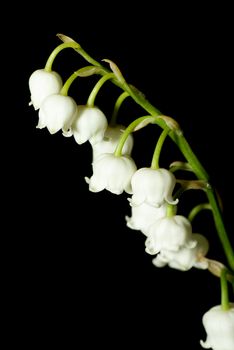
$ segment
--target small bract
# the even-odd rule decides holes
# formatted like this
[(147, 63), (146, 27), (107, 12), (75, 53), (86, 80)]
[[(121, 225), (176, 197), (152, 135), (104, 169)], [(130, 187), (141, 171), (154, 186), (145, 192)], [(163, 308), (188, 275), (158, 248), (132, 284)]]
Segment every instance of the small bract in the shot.
[(32, 104), (35, 110), (36, 110), (40, 108), (42, 103), (45, 99), (47, 97), (52, 94), (58, 94), (60, 91), (62, 87), (63, 83), (62, 84), (62, 79), (58, 73), (54, 71), (49, 72), (44, 69), (39, 69), (35, 71), (34, 71), (30, 77), (29, 80), (29, 87), (31, 95), (31, 100), (30, 104)]

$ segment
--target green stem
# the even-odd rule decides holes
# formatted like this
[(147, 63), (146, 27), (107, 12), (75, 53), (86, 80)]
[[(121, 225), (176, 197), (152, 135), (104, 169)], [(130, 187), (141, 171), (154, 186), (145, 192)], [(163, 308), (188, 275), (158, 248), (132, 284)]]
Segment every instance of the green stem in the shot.
[(63, 86), (60, 92), (61, 95), (66, 96), (68, 95), (68, 91), (70, 87), (74, 80), (78, 77), (77, 72), (74, 72), (66, 81)]
[(65, 82), (60, 92), (60, 94), (66, 96), (68, 95), (68, 91), (71, 85), (76, 78), (80, 76), (85, 76), (84, 74), (92, 71), (93, 67), (94, 66), (85, 66), (87, 67), (83, 67), (74, 72)]
[(214, 220), (218, 235), (222, 245), (229, 264), (232, 270), (234, 271), (234, 254), (233, 249), (227, 235), (227, 233), (223, 222), (221, 210), (219, 206), (218, 205), (218, 200), (216, 197), (215, 191), (211, 188), (207, 190), (207, 196), (209, 200), (210, 206), (211, 204)]
[[(228, 261), (231, 268), (234, 270), (234, 253), (229, 240), (223, 221), (222, 216), (214, 191), (211, 186), (207, 191), (207, 196), (212, 209), (215, 225), (222, 245)], [(191, 166), (198, 179), (202, 180), (209, 181), (209, 177), (206, 171), (191, 148), (185, 137), (181, 134), (176, 133), (172, 130), (168, 134), (171, 138), (176, 144), (187, 161)], [(120, 82), (117, 78), (113, 78), (112, 82), (130, 95), (134, 101), (144, 109), (149, 114), (154, 117), (162, 115), (160, 111), (150, 103), (140, 91), (124, 82)], [(92, 59), (81, 47), (75, 49), (78, 53), (86, 59), (91, 64), (102, 68), (99, 74), (105, 75), (111, 72), (104, 67), (98, 62)], [(122, 136), (121, 141), (117, 147), (114, 155), (120, 156), (122, 149), (124, 143), (128, 135), (126, 132)], [(165, 122), (161, 119), (155, 117), (155, 123), (164, 129), (165, 127)], [(139, 121), (140, 117), (136, 120)], [(147, 117), (143, 117), (144, 120)]]
[(203, 203), (199, 204), (193, 208), (190, 212), (188, 216), (189, 221), (191, 221), (192, 222), (196, 216), (197, 216), (200, 211), (205, 210), (212, 210), (212, 208), (210, 204), (211, 203)]
[[(138, 90), (132, 86), (129, 85), (125, 82), (123, 83), (115, 77), (112, 81), (115, 85), (119, 87), (124, 91), (128, 92), (128, 93), (133, 99), (133, 100), (149, 113), (154, 116), (161, 115), (162, 113), (148, 101), (146, 99), (142, 93)], [(102, 68), (99, 73), (99, 74), (104, 76), (105, 75), (111, 72), (110, 71), (110, 70), (106, 68), (97, 61), (90, 56), (78, 43), (76, 43), (77, 47), (75, 48), (74, 46), (74, 50), (78, 53), (88, 62), (92, 65)], [(59, 39), (63, 40), (62, 38)]]
[(82, 48), (81, 48), (79, 44), (78, 43), (79, 47), (75, 48), (75, 51), (79, 53), (84, 59), (92, 65), (99, 67), (103, 67), (102, 66), (99, 62), (94, 59)]
[(47, 60), (46, 64), (44, 69), (48, 72), (51, 72), (52, 70), (52, 65), (54, 61), (55, 58), (59, 52), (66, 48), (73, 48), (73, 49), (77, 48), (78, 44), (74, 42), (67, 42), (59, 45), (54, 49)]
[(229, 302), (228, 285), (227, 279), (226, 276), (227, 270), (225, 269), (224, 268), (221, 272), (220, 280), (221, 286), (221, 304), (222, 310), (226, 311), (229, 310), (230, 307)]
[(103, 85), (107, 80), (112, 79), (115, 77), (114, 73), (109, 73), (100, 78), (99, 80), (94, 87), (91, 92), (89, 96), (87, 101), (87, 105), (90, 107), (93, 107), (95, 102), (96, 97), (99, 91)]
[(117, 99), (115, 104), (114, 107), (111, 119), (109, 124), (113, 126), (116, 124), (116, 121), (119, 110), (120, 107), (126, 98), (129, 97), (129, 93), (127, 92), (123, 92)]
[(120, 156), (122, 155), (122, 151), (124, 144), (128, 137), (134, 130), (140, 124), (144, 122), (148, 119), (152, 119), (152, 116), (146, 115), (148, 116), (145, 116), (138, 118), (135, 120), (126, 128), (121, 136), (121, 137), (115, 151), (115, 156)]
[(177, 145), (186, 159), (192, 167), (193, 171), (200, 180), (204, 180), (208, 181), (209, 180), (209, 176), (204, 168), (201, 164), (197, 157), (192, 150), (186, 139), (182, 134), (180, 135), (174, 133), (170, 135), (172, 139)]
[(165, 128), (162, 132), (157, 142), (154, 153), (153, 155), (151, 164), (151, 168), (156, 170), (157, 169), (159, 168), (159, 159), (162, 148), (162, 147), (167, 136), (170, 130), (170, 128), (169, 127), (165, 127)]
[(176, 206), (171, 204), (167, 204), (167, 210), (166, 215), (167, 217), (171, 217), (175, 215), (176, 211)]

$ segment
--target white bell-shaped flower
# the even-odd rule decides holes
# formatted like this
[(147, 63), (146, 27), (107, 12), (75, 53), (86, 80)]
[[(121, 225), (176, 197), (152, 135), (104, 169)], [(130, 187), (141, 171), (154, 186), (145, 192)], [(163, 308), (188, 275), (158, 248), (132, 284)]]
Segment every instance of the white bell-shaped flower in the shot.
[(197, 243), (192, 237), (192, 228), (191, 224), (189, 220), (183, 216), (179, 215), (174, 215), (176, 216), (167, 217), (159, 219), (153, 224), (149, 228), (146, 233), (148, 237), (145, 242), (146, 248), (146, 252), (153, 255), (158, 253), (162, 250), (166, 250), (177, 251), (183, 246), (190, 248), (195, 247)]
[(178, 200), (173, 200), (172, 193), (174, 189), (176, 183), (176, 179), (173, 173), (172, 173), (166, 169), (162, 168), (156, 170), (149, 168), (140, 168), (133, 176), (131, 181), (133, 193), (132, 199), (131, 201), (132, 205), (139, 205), (145, 202), (153, 206), (158, 207), (165, 202), (172, 204), (177, 204)]
[(141, 230), (143, 234), (147, 235), (146, 234), (146, 233), (149, 227), (156, 221), (160, 218), (162, 218), (166, 216), (167, 210), (167, 205), (165, 204), (158, 208), (151, 206), (146, 203), (142, 203), (141, 205), (137, 206), (131, 206), (132, 217), (125, 216), (127, 217), (125, 217), (127, 224), (128, 227), (134, 230)]
[(33, 105), (35, 110), (36, 110), (40, 108), (42, 103), (45, 99), (47, 97), (52, 94), (58, 94), (60, 91), (62, 87), (63, 83), (62, 84), (62, 79), (58, 73), (54, 71), (48, 72), (44, 69), (38, 69), (32, 73), (29, 79), (29, 87), (31, 95), (31, 100), (30, 104), (32, 104)]
[(203, 235), (194, 233), (192, 236), (192, 239), (197, 242), (196, 246), (191, 248), (184, 246), (181, 247), (178, 251), (162, 250), (160, 252), (153, 260), (153, 264), (157, 267), (162, 267), (168, 264), (172, 268), (174, 268), (182, 271), (186, 271), (194, 267), (202, 269), (206, 269), (208, 266), (208, 262), (203, 258), (207, 253), (209, 248), (209, 244), (207, 239)]
[[(117, 125), (113, 127), (108, 126), (105, 132), (104, 137), (101, 141), (96, 143), (92, 145), (93, 153), (93, 160), (97, 159), (98, 156), (105, 153), (114, 153), (115, 150), (117, 146), (121, 136), (125, 128), (125, 127), (121, 125)], [(122, 151), (122, 155), (131, 155), (132, 150), (133, 146), (133, 137), (131, 133), (124, 144)]]
[(39, 113), (39, 120), (37, 128), (41, 129), (47, 127), (50, 133), (53, 134), (59, 131), (60, 129), (67, 130), (70, 128), (75, 116), (77, 108), (77, 104), (73, 98), (69, 96), (64, 96), (59, 94), (55, 94), (47, 97), (42, 104)]
[(95, 107), (91, 107), (84, 105), (77, 106), (77, 111), (75, 119), (71, 127), (71, 132), (75, 139), (78, 144), (82, 144), (88, 141), (93, 145), (98, 142), (102, 141), (108, 124), (107, 120), (104, 114), (99, 108)]
[(97, 192), (101, 191), (105, 189), (115, 194), (120, 194), (124, 191), (131, 194), (131, 178), (137, 168), (133, 159), (129, 156), (116, 156), (113, 154), (104, 154), (99, 157), (93, 162), (93, 174), (90, 179), (84, 178), (89, 185), (89, 190), (93, 192)]
[(202, 322), (207, 334), (207, 338), (205, 342), (201, 340), (200, 342), (203, 348), (207, 349), (211, 348), (214, 350), (234, 350), (234, 303), (230, 303), (230, 307), (227, 311), (222, 309), (221, 304), (213, 307), (203, 315)]

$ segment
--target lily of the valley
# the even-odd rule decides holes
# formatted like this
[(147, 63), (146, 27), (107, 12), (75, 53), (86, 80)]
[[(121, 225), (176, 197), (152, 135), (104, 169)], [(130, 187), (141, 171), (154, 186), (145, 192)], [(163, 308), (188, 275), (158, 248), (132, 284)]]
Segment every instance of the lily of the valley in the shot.
[(54, 71), (49, 72), (44, 69), (38, 69), (32, 73), (29, 79), (29, 87), (31, 95), (31, 100), (30, 104), (32, 104), (33, 105), (35, 110), (36, 110), (40, 108), (42, 103), (45, 99), (47, 97), (52, 94), (58, 94), (60, 91), (62, 87), (62, 79), (58, 73)]
[(146, 247), (146, 252), (153, 255), (158, 253), (162, 250), (177, 251), (184, 246), (191, 249), (196, 246), (197, 242), (193, 239), (192, 234), (192, 227), (190, 221), (182, 215), (173, 215), (175, 216), (166, 217), (159, 219), (153, 224), (150, 226), (146, 232), (147, 238), (145, 243)]
[(61, 129), (66, 130), (70, 129), (71, 125), (74, 120), (76, 113), (77, 109), (77, 105), (75, 101), (72, 97), (68, 96), (64, 96), (60, 94), (54, 94), (47, 97), (43, 102), (39, 111), (39, 120), (37, 128), (41, 129), (47, 127), (50, 133), (53, 134), (57, 132)]
[(76, 116), (74, 121), (71, 126), (71, 130), (70, 131), (73, 136), (78, 144), (82, 144), (88, 141), (93, 145), (103, 140), (106, 129), (108, 125), (107, 119), (104, 114), (99, 108), (95, 107), (91, 107), (84, 105), (78, 105), (77, 108)]
[(150, 205), (146, 203), (143, 203), (138, 206), (131, 206), (131, 211), (132, 215), (131, 217), (125, 216), (126, 222), (128, 227), (134, 230), (140, 230), (145, 236), (148, 229), (148, 228), (160, 218), (166, 217), (167, 209), (167, 205), (165, 204), (158, 208)]
[(203, 348), (207, 349), (211, 348), (214, 350), (234, 350), (234, 303), (230, 303), (230, 307), (227, 311), (222, 309), (221, 304), (213, 307), (203, 315), (202, 322), (207, 334), (207, 338), (205, 342), (201, 340), (200, 342)]
[(171, 267), (182, 271), (186, 271), (194, 267), (202, 269), (206, 269), (208, 266), (208, 262), (204, 258), (207, 253), (209, 248), (209, 244), (207, 239), (203, 235), (194, 233), (191, 238), (194, 241), (198, 243), (195, 246), (191, 248), (183, 246), (177, 251), (173, 251), (164, 249), (160, 251), (160, 253), (152, 260), (153, 264), (157, 267), (163, 267), (167, 265)]
[(161, 205), (166, 202), (172, 204), (176, 204), (179, 200), (173, 200), (172, 193), (174, 189), (176, 182), (176, 178), (171, 172), (166, 169), (162, 168), (156, 170), (151, 168), (140, 168), (133, 176), (131, 181), (133, 193), (131, 201), (132, 205), (139, 205), (145, 202), (146, 203), (156, 207), (162, 206)]
[(103, 154), (98, 157), (93, 163), (93, 174), (90, 179), (86, 177), (85, 179), (89, 186), (89, 190), (93, 192), (97, 192), (101, 191), (105, 189), (115, 194), (120, 194), (124, 191), (131, 194), (131, 179), (137, 168), (133, 159), (129, 156), (116, 156), (113, 154)]
[[(121, 136), (125, 128), (124, 126), (120, 125), (116, 125), (113, 127), (108, 126), (105, 132), (104, 137), (101, 141), (96, 143), (92, 145), (93, 155), (93, 160), (97, 159), (98, 156), (105, 153), (114, 153), (115, 150), (117, 146)], [(122, 155), (131, 155), (132, 150), (133, 146), (133, 138), (132, 134), (130, 134), (124, 144), (122, 151)]]

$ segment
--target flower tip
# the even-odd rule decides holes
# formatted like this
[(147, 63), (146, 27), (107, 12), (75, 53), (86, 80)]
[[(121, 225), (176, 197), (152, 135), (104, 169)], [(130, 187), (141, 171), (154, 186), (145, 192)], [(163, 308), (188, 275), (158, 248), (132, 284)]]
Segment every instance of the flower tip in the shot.
[(158, 246), (155, 245), (153, 246), (151, 241), (148, 237), (145, 242), (146, 249), (145, 247), (146, 254), (147, 253), (151, 255), (154, 255), (158, 253), (159, 253), (160, 250)]
[(39, 110), (39, 106), (36, 106), (31, 100), (28, 104), (28, 106), (33, 106), (35, 111)]
[(89, 184), (89, 191), (95, 193), (99, 192), (103, 189), (100, 189), (94, 186), (90, 183)]
[(55, 134), (58, 130), (53, 128), (51, 128), (47, 126), (48, 130), (51, 135)]
[(150, 247), (146, 247), (145, 250), (145, 252), (151, 255), (154, 255), (158, 253), (158, 250), (156, 253), (154, 249)]
[(62, 130), (62, 135), (65, 137), (69, 137), (73, 136), (72, 130), (70, 129), (67, 130), (63, 129)]
[(129, 216), (125, 216), (125, 220), (128, 222), (130, 219), (130, 217)]
[(200, 344), (203, 348), (208, 349), (210, 348), (210, 345), (206, 342), (205, 342), (202, 340), (200, 340)]
[(83, 139), (79, 136), (75, 135), (74, 134), (75, 140), (79, 145), (81, 145), (87, 141)]
[(84, 177), (85, 182), (88, 184), (90, 184), (90, 179), (88, 177)]
[(165, 199), (168, 204), (173, 205), (177, 205), (179, 201), (179, 200), (177, 197), (175, 200), (171, 200), (167, 198)]
[(46, 126), (40, 122), (40, 119), (36, 127), (38, 129), (42, 129)]

